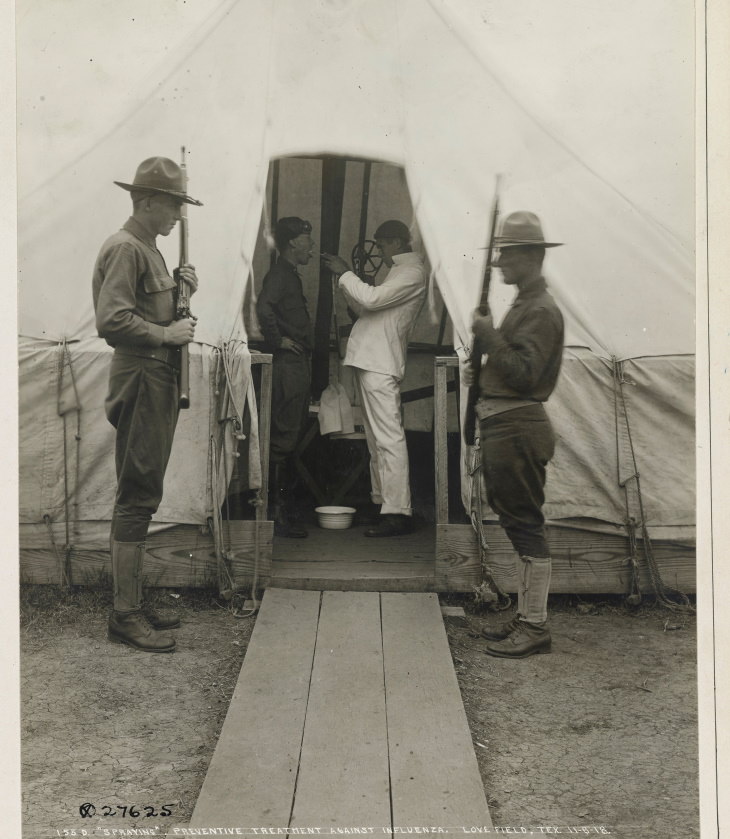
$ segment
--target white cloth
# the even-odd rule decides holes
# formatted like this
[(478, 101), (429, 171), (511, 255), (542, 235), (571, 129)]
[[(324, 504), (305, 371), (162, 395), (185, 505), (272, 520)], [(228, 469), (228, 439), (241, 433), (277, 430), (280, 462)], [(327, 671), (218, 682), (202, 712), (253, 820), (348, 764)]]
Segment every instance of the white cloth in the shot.
[(394, 255), (394, 263), (381, 285), (372, 286), (362, 281), (352, 272), (347, 272), (340, 277), (339, 285), (358, 318), (352, 329), (349, 339), (344, 364), (366, 370), (394, 376), (400, 381), (404, 377), (408, 340), (425, 298), (426, 278), (422, 257), (417, 252)]
[(332, 433), (339, 433), (352, 434), (354, 430), (354, 425), (352, 408), (344, 386), (340, 383), (332, 383), (321, 393), (318, 417), (320, 432), (323, 436)]
[(400, 387), (398, 379), (392, 375), (356, 369), (356, 378), (362, 406), (362, 417), (370, 457), (371, 495), (373, 503), (382, 505), (380, 514), (412, 515), (409, 481), (409, 464), (405, 436), (400, 414)]

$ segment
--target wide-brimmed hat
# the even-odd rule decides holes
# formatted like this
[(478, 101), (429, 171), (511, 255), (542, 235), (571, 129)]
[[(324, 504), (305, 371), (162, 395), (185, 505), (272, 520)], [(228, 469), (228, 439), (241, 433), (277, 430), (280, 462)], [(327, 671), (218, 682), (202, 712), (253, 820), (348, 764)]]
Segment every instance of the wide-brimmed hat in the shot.
[(510, 214), (503, 219), (499, 232), (494, 241), (494, 247), (500, 249), (521, 246), (556, 247), (564, 243), (546, 242), (540, 220), (536, 214), (525, 211), (518, 211)]
[(142, 162), (137, 170), (132, 184), (117, 181), (113, 182), (127, 191), (135, 191), (168, 194), (184, 202), (202, 207), (202, 203), (186, 194), (184, 174), (180, 166), (170, 159), (162, 157), (152, 157)]

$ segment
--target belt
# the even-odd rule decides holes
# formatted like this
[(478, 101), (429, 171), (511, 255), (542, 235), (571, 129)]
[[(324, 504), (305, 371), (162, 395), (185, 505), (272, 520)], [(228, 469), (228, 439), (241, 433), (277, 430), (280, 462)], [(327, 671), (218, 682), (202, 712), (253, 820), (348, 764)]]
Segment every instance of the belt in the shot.
[(121, 355), (155, 359), (174, 367), (179, 370), (181, 366), (181, 348), (169, 346), (152, 347), (121, 345), (115, 346), (115, 352)]
[(528, 400), (516, 398), (502, 397), (480, 397), (475, 406), (477, 415), (480, 420), (489, 418), (492, 416), (519, 408), (542, 404), (536, 400)]

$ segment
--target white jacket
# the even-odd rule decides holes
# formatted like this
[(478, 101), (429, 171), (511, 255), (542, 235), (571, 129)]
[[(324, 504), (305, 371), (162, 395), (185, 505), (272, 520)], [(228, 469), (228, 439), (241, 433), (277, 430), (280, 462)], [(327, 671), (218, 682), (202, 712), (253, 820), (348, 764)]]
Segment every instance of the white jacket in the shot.
[(394, 263), (381, 285), (372, 286), (362, 281), (351, 271), (340, 276), (339, 284), (349, 304), (358, 316), (349, 338), (344, 364), (365, 370), (392, 375), (401, 380), (405, 373), (407, 344), (425, 297), (426, 285), (425, 270), (421, 256), (415, 253), (406, 253), (393, 256)]

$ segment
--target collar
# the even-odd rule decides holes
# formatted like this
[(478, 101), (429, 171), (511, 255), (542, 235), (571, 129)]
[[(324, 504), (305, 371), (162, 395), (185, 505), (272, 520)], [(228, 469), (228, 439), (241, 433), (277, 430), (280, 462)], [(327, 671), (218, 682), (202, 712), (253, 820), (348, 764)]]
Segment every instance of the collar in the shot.
[(279, 255), (277, 261), (277, 266), (287, 269), (298, 276), (297, 266), (294, 265), (281, 255)]
[(423, 262), (419, 253), (413, 252), (406, 252), (401, 254), (397, 254), (393, 256), (393, 261), (395, 265), (406, 264), (410, 263), (414, 264)]
[(515, 302), (520, 301), (534, 297), (546, 291), (546, 282), (543, 276), (539, 276), (531, 281), (519, 291)]
[(123, 226), (123, 229), (129, 232), (144, 243), (153, 248), (156, 248), (156, 243), (155, 239), (144, 226), (133, 217), (130, 217)]

